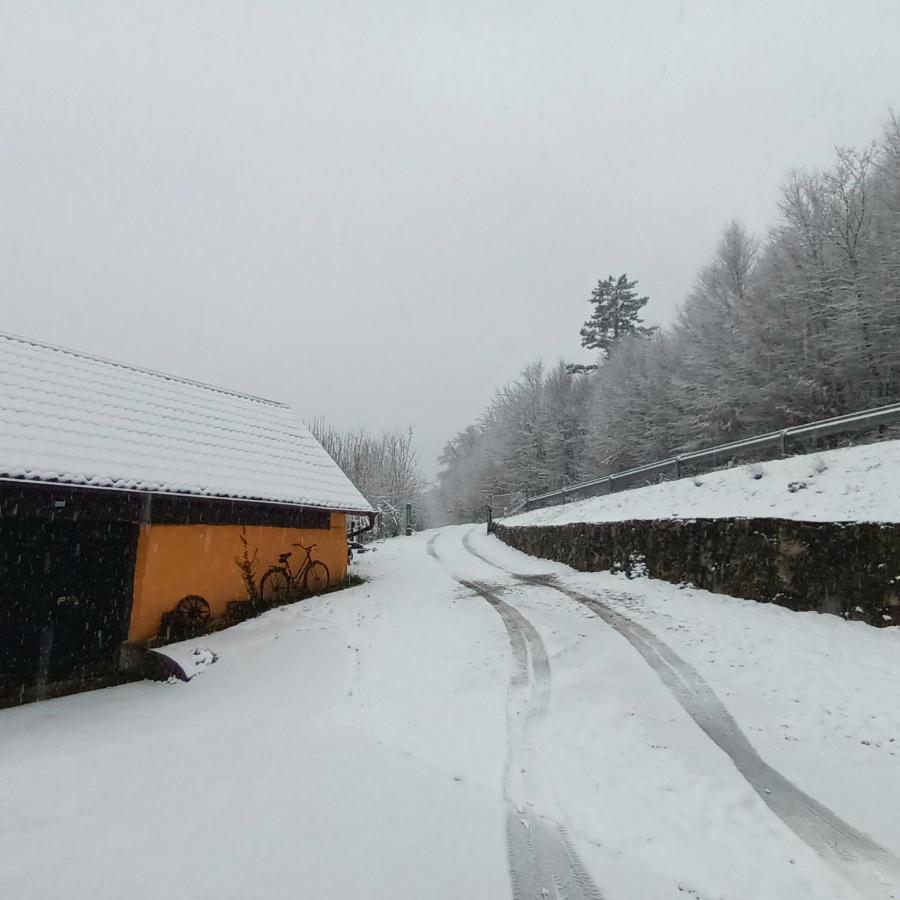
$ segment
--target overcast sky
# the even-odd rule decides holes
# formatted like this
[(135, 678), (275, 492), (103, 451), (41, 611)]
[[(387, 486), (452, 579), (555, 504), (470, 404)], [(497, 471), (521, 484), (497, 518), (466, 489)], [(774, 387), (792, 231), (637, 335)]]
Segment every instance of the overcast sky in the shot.
[(578, 332), (596, 278), (627, 271), (651, 297), (649, 320), (666, 323), (730, 217), (762, 230), (773, 221), (778, 186), (792, 167), (826, 165), (836, 144), (858, 145), (876, 137), (890, 106), (900, 107), (900, 2), (896, 0), (707, 0), (573, 0), (569, 2), (379, 2), (1, 1), (0, 19), (0, 329), (294, 403), (304, 419), (321, 413), (340, 425), (414, 426), (426, 474), (447, 437), (477, 417), (496, 387), (535, 357), (581, 359)]

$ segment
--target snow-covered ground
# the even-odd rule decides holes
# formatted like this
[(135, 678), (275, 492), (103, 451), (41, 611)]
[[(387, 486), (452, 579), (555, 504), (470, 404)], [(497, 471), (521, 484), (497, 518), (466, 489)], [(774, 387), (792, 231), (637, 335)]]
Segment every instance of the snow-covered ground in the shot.
[(288, 607), (196, 642), (217, 652), (218, 661), (189, 683), (138, 683), (0, 712), (0, 898), (236, 898), (503, 897), (508, 889), (499, 784), (505, 728), (506, 659), (500, 651), (502, 632), (480, 599), (457, 595), (457, 585), (437, 568), (420, 539), (411, 546), (396, 542), (371, 555), (370, 584)]
[(669, 518), (773, 517), (810, 521), (845, 521), (900, 522), (900, 441), (886, 441), (880, 443), (817, 453), (780, 460), (741, 466), (529, 512), (504, 520), (504, 525), (558, 525), (576, 522), (593, 522)]
[[(188, 684), (134, 684), (0, 712), (0, 897), (31, 898), (490, 898), (517, 897), (598, 897), (608, 900), (843, 900), (900, 897), (900, 628), (880, 629), (621, 576), (585, 574), (519, 554), (475, 527), (461, 527), (386, 542), (359, 562), (367, 584), (289, 607), (193, 643), (219, 656)], [(717, 723), (700, 721), (690, 702), (618, 629), (563, 590), (597, 599), (651, 637), (695, 670), (765, 762), (828, 809), (806, 823), (784, 813), (711, 736)], [(852, 830), (823, 852), (815, 831), (838, 817)], [(860, 857), (857, 830), (884, 850)], [(553, 582), (525, 583), (515, 574), (550, 576)]]

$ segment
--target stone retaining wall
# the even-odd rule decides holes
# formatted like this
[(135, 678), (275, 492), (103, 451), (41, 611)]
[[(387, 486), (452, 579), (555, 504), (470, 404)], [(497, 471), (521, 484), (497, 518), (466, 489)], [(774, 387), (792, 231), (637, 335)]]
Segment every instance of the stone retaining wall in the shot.
[(804, 522), (780, 519), (730, 519), (662, 520), (516, 527), (495, 523), (496, 534), (507, 544), (531, 555), (557, 560), (583, 571), (616, 570), (658, 578), (758, 601), (773, 602), (794, 610), (815, 610), (863, 620), (875, 625), (900, 625), (900, 525), (893, 524)]

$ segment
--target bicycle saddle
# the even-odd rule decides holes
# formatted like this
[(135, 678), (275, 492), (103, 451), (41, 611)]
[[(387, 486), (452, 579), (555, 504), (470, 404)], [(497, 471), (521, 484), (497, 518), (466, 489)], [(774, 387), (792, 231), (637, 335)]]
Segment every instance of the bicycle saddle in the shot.
[(288, 552), (279, 555), (279, 561), (285, 564), (292, 555), (292, 552)]

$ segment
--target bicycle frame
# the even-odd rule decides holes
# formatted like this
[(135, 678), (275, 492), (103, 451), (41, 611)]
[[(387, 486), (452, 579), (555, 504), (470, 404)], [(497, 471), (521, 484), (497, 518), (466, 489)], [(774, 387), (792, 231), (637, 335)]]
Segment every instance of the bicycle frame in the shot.
[(313, 561), (311, 555), (312, 551), (318, 546), (314, 544), (307, 547), (299, 543), (295, 543), (291, 546), (299, 547), (304, 550), (306, 555), (295, 574), (291, 567), (290, 560), (285, 560), (284, 565), (278, 568), (282, 568), (286, 575), (292, 588), (300, 582), (308, 568), (312, 565)]
[[(306, 593), (313, 593), (330, 583), (330, 572), (324, 562), (313, 558), (312, 554), (318, 545), (305, 546), (301, 543), (292, 544), (305, 551), (305, 558), (299, 561), (296, 571), (292, 566), (289, 558), (294, 554), (290, 552), (280, 555), (278, 564), (270, 567), (263, 575), (260, 581), (259, 590), (261, 600), (278, 600), (292, 597), (296, 599), (301, 598)], [(311, 587), (305, 583), (311, 578), (310, 573), (315, 573)], [(281, 586), (277, 586), (280, 578)]]

